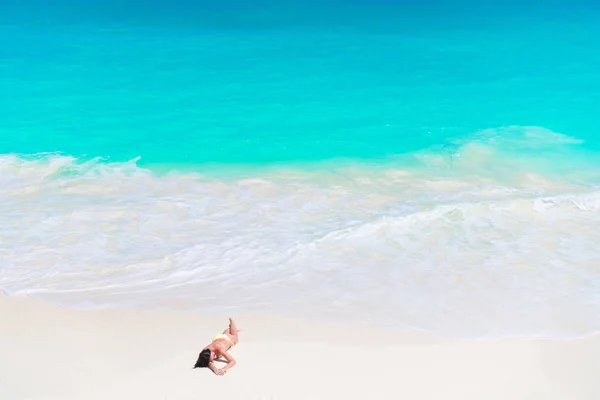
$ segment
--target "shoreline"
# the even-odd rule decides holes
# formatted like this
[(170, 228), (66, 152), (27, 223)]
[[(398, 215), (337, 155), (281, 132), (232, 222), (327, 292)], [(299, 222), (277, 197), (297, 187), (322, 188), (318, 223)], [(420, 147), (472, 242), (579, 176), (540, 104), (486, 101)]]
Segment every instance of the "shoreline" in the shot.
[[(336, 330), (342, 327), (347, 331), (362, 332), (374, 332), (378, 334), (384, 334), (389, 338), (401, 337), (403, 343), (407, 340), (414, 342), (425, 342), (429, 343), (512, 340), (523, 341), (534, 340), (567, 341), (584, 339), (600, 335), (600, 330), (577, 334), (560, 335), (556, 334), (514, 334), (510, 333), (478, 336), (441, 335), (419, 328), (407, 325), (401, 326), (393, 326), (382, 324), (372, 324), (365, 321), (353, 321), (346, 318), (331, 319), (323, 315), (309, 317), (305, 316), (279, 314), (270, 312), (262, 313), (248, 312), (244, 311), (240, 313), (233, 312), (232, 314), (250, 319), (257, 319), (267, 324), (282, 323), (286, 326), (302, 327), (307, 325), (327, 330)], [(63, 304), (55, 300), (44, 298), (40, 298), (27, 294), (8, 294), (0, 288), (0, 298), (5, 297), (16, 299), (20, 298), (54, 307), (61, 309), (79, 312), (118, 312), (133, 313), (138, 312), (165, 315), (183, 315), (193, 317), (200, 317), (204, 320), (220, 319), (229, 314), (223, 310), (204, 312), (189, 308), (153, 307), (146, 308), (127, 305), (115, 306), (111, 305), (79, 306), (68, 304)], [(163, 304), (179, 305), (167, 303)]]
[(254, 315), (233, 316), (241, 330), (240, 344), (230, 351), (238, 364), (223, 377), (216, 376), (207, 370), (191, 370), (197, 355), (215, 333), (226, 327), (228, 317), (206, 317), (190, 312), (119, 310), (73, 310), (45, 303), (27, 297), (0, 295), (0, 314), (5, 322), (0, 330), (0, 392), (6, 400), (100, 399), (127, 400), (139, 398), (165, 400), (213, 398), (226, 399), (360, 399), (376, 397), (422, 399), (561, 399), (578, 400), (597, 399), (600, 393), (596, 372), (600, 366), (600, 335), (579, 339), (499, 339), (455, 341), (430, 339), (417, 334), (392, 332), (368, 328), (352, 328), (338, 324), (320, 324)]

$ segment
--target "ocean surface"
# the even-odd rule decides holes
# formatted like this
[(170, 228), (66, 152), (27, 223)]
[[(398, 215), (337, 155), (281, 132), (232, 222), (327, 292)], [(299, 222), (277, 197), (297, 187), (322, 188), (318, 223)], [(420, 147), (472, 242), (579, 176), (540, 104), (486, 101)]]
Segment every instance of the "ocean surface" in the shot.
[(413, 329), (442, 337), (574, 337), (600, 330), (600, 23), (600, 7), (594, 3), (358, 1), (233, 2), (221, 5), (205, 2), (1, 1), (0, 9), (0, 290), (77, 308), (117, 307), (184, 310), (215, 314), (259, 313), (377, 325), (393, 329)]

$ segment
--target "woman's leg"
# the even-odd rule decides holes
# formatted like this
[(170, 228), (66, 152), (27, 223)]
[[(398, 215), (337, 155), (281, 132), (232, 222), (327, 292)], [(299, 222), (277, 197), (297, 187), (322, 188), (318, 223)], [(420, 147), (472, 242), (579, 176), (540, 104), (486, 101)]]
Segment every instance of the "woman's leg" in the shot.
[(235, 323), (232, 318), (229, 318), (229, 328), (224, 331), (223, 333), (229, 335), (236, 345), (239, 341), (238, 332), (239, 332), (237, 328)]

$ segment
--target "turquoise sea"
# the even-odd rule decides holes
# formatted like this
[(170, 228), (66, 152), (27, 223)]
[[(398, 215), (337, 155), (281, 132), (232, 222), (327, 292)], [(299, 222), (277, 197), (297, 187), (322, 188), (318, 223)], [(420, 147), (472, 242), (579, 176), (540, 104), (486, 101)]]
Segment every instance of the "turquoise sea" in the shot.
[(4, 1), (0, 13), (0, 289), (10, 294), (25, 294), (67, 306), (190, 309), (205, 313), (264, 313), (415, 329), (444, 337), (577, 336), (600, 330), (600, 51), (600, 7), (592, 3), (359, 1), (345, 0), (240, 3), (100, 1)]

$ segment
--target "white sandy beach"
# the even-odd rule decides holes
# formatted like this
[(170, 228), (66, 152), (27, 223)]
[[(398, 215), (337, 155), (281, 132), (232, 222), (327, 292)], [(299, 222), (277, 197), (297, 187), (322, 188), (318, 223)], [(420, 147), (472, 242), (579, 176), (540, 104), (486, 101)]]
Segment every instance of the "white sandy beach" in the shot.
[(0, 396), (1, 400), (104, 399), (182, 400), (187, 399), (368, 399), (373, 398), (406, 399), (540, 399), (591, 400), (600, 398), (600, 336), (568, 341), (548, 340), (513, 340), (453, 342), (435, 341), (412, 334), (403, 334), (337, 325), (323, 325), (250, 315), (234, 316), (242, 332), (240, 344), (231, 351), (238, 364), (224, 376), (215, 376), (208, 370), (192, 369), (198, 353), (212, 336), (226, 327), (228, 316), (207, 318), (190, 313), (117, 310), (86, 311), (65, 309), (27, 298), (0, 295), (1, 328), (0, 333)]

